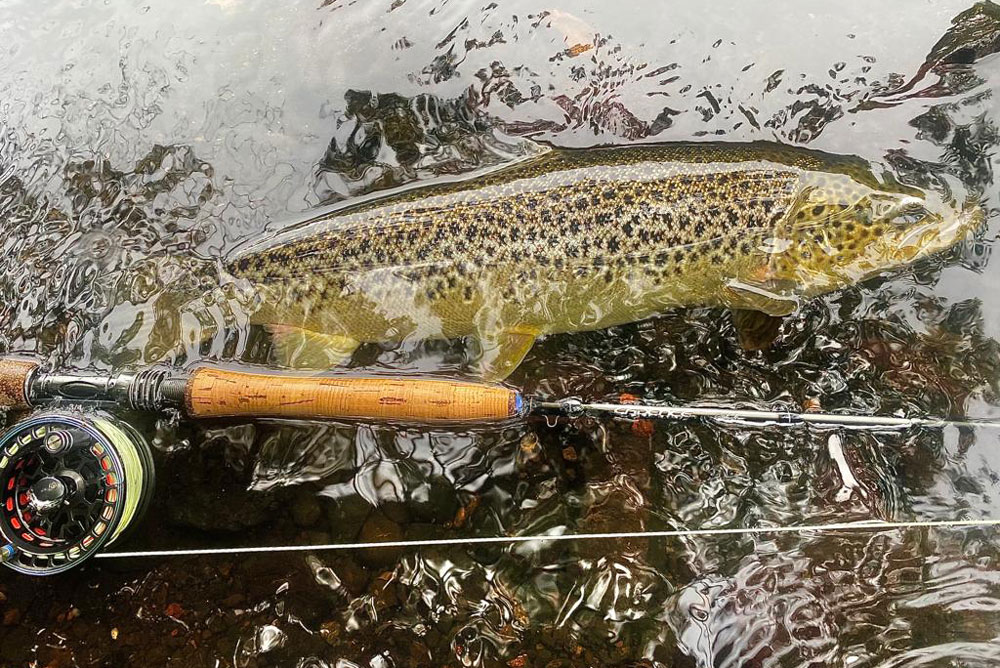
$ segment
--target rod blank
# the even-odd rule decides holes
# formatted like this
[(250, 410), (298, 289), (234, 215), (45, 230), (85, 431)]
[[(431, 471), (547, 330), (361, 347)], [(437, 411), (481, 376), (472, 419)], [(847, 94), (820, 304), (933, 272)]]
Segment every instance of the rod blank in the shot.
[(947, 420), (936, 418), (923, 418), (807, 412), (801, 413), (729, 408), (659, 405), (596, 403), (586, 403), (573, 399), (559, 401), (539, 401), (534, 406), (545, 412), (572, 415), (591, 413), (607, 414), (626, 419), (670, 419), (679, 420), (695, 418), (706, 418), (739, 421), (757, 424), (775, 424), (784, 425), (807, 424), (861, 428), (903, 429), (914, 427), (936, 427), (953, 426), (998, 428), (1000, 422), (987, 419)]

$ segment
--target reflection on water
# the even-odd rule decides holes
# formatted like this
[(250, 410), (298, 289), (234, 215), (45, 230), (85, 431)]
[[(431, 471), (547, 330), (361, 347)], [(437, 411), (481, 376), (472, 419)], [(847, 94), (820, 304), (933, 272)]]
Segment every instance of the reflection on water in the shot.
[[(220, 286), (217, 260), (241, 243), (342, 202), (393, 187), (489, 169), (532, 154), (537, 140), (564, 147), (689, 140), (775, 140), (862, 159), (876, 175), (927, 191), (982, 199), (988, 225), (956, 247), (911, 266), (803, 303), (766, 350), (745, 351), (728, 311), (686, 308), (608, 330), (547, 336), (537, 343), (509, 381), (541, 395), (700, 401), (945, 416), (996, 415), (1000, 322), (990, 258), (1000, 205), (995, 184), (1000, 7), (992, 3), (803, 6), (777, 12), (762, 2), (706, 14), (702, 4), (554, 6), (529, 2), (310, 2), (287, 4), (229, 0), (173, 6), (137, 3), (10, 3), (0, 13), (6, 51), (0, 71), (0, 349), (34, 353), (59, 366), (121, 369), (151, 360), (267, 359), (269, 338), (249, 325), (237, 290)], [(98, 564), (46, 581), (2, 580), (0, 658), (49, 665), (101, 663), (339, 666), (472, 665), (850, 666), (993, 665), (998, 661), (997, 536), (990, 529), (907, 530), (518, 544)], [(915, 430), (894, 434), (737, 428), (729, 425), (579, 421), (463, 431), (338, 424), (145, 424), (161, 450), (158, 498), (132, 547), (216, 546), (823, 523), (870, 519), (948, 519), (999, 517), (997, 435), (973, 429)], [(351, 364), (413, 367), (426, 357), (449, 366), (463, 355), (459, 341), (362, 346)]]

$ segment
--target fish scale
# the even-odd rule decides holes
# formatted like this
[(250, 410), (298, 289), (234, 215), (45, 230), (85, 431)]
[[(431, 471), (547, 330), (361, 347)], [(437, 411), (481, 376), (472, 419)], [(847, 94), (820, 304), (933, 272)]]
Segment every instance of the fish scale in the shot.
[[(698, 144), (550, 151), (535, 160), (475, 179), (392, 192), (368, 202), (347, 206), (237, 251), (228, 261), (229, 272), (248, 283), (261, 297), (253, 321), (300, 337), (286, 352), (327, 347), (344, 355), (360, 343), (474, 335), (486, 341), (509, 372), (511, 356), (525, 353), (535, 335), (599, 328), (641, 319), (675, 306), (720, 305), (780, 314), (795, 300), (835, 288), (949, 245), (962, 235), (973, 218), (955, 204), (894, 183), (881, 183), (862, 161), (768, 144), (736, 145)], [(931, 235), (914, 249), (901, 244), (915, 231)]]

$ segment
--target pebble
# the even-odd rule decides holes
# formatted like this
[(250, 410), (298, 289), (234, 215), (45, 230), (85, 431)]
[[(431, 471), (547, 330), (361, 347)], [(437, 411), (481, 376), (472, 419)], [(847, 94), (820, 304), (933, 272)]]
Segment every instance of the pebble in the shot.
[[(371, 513), (362, 527), (358, 538), (359, 542), (391, 542), (403, 540), (403, 531), (398, 523), (390, 519), (382, 511), (376, 510)], [(378, 547), (359, 550), (360, 561), (370, 566), (381, 567), (395, 564), (402, 551), (399, 547)]]
[(300, 490), (296, 495), (292, 504), (292, 512), (293, 520), (298, 527), (305, 528), (312, 527), (318, 522), (322, 514), (322, 509), (314, 493), (307, 490)]
[(330, 621), (323, 623), (320, 627), (320, 635), (327, 644), (331, 646), (336, 646), (339, 638), (342, 626), (342, 623), (337, 621)]

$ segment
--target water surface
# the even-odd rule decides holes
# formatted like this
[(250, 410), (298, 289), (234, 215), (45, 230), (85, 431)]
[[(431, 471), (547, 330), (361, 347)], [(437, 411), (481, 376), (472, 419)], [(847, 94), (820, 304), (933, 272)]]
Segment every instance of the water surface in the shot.
[[(997, 164), (1000, 6), (949, 2), (738, 3), (723, 7), (703, 3), (369, 2), (60, 2), (0, 4), (0, 350), (31, 353), (58, 367), (117, 371), (164, 358), (184, 363), (264, 355), (267, 343), (212, 297), (214, 284), (196, 270), (248, 239), (260, 238), (336, 203), (398, 185), (466, 174), (530, 155), (540, 142), (569, 147), (667, 141), (778, 141), (860, 158), (907, 184), (976, 194), (989, 215), (986, 227), (946, 254), (802, 305), (769, 351), (744, 352), (725, 310), (691, 308), (611, 330), (546, 337), (509, 380), (541, 396), (719, 402), (956, 417), (997, 415), (1000, 304), (991, 252), (998, 226)], [(999, 537), (991, 528), (967, 528), (554, 542), (504, 546), (99, 562), (46, 581), (0, 575), (0, 660), (12, 665), (433, 666), (992, 666), (1000, 661)], [(615, 531), (1000, 517), (1000, 453), (995, 432), (969, 429), (843, 434), (843, 449), (830, 448), (831, 431), (587, 420), (459, 430), (339, 424), (191, 423), (139, 422), (157, 447), (160, 483), (151, 513), (127, 545), (134, 549)], [(451, 345), (413, 346), (364, 347), (351, 364), (407, 367), (420, 352), (449, 357)], [(200, 281), (207, 299), (179, 307), (170, 295)]]

